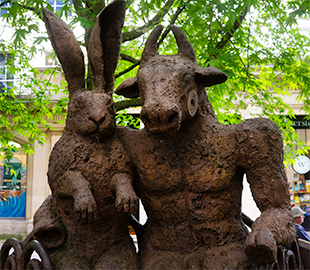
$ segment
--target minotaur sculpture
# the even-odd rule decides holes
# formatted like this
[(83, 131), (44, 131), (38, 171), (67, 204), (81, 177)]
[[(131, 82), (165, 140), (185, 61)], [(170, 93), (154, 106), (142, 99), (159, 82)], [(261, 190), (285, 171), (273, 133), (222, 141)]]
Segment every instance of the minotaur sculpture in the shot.
[[(145, 129), (137, 130), (115, 126), (112, 96), (114, 84), (114, 72), (118, 61), (125, 10), (125, 0), (116, 0), (106, 7), (98, 16), (89, 45), (89, 59), (95, 78), (96, 90), (85, 91), (85, 68), (82, 52), (72, 32), (64, 22), (48, 10), (43, 9), (44, 19), (50, 39), (63, 68), (68, 85), (69, 95), (68, 113), (65, 132), (51, 153), (48, 174), (48, 180), (52, 193), (35, 214), (33, 231), (22, 244), (14, 238), (6, 241), (0, 253), (0, 269), (137, 269), (285, 269), (298, 267), (298, 253), (294, 245), (293, 252), (285, 250), (295, 241), (295, 228), (290, 210), (288, 187), (282, 159), (283, 144), (280, 131), (272, 121), (263, 118), (247, 120), (237, 125), (223, 125), (218, 122), (204, 88), (226, 82), (226, 74), (213, 67), (202, 68), (198, 66), (193, 48), (180, 28), (170, 25), (179, 49), (177, 55), (158, 55), (157, 41), (162, 31), (162, 26), (156, 27), (147, 40), (142, 56), (140, 67), (135, 78), (127, 79), (116, 89), (116, 93), (129, 97), (140, 97), (142, 106), (141, 118), (145, 125)], [(250, 184), (253, 196), (262, 213), (252, 226), (250, 234), (242, 220), (241, 205), (242, 183), (244, 174)], [(136, 226), (139, 243), (139, 257), (128, 232), (129, 213), (135, 210), (137, 201), (136, 193), (141, 199), (148, 216), (145, 226)], [(34, 249), (40, 256), (42, 261), (31, 260), (30, 256)], [(8, 254), (12, 246), (15, 253)]]
[[(142, 105), (141, 118), (146, 128), (138, 131), (126, 128), (118, 130), (118, 134), (123, 140), (139, 175), (135, 185), (137, 193), (141, 199), (148, 216), (140, 247), (143, 269), (254, 269), (260, 264), (274, 263), (277, 255), (277, 244), (286, 245), (294, 242), (295, 230), (291, 215), (287, 181), (282, 158), (283, 145), (280, 131), (274, 123), (266, 119), (251, 119), (237, 125), (226, 126), (219, 123), (215, 117), (213, 109), (206, 94), (205, 87), (221, 83), (226, 80), (226, 75), (218, 69), (210, 67), (202, 68), (197, 64), (194, 50), (181, 29), (175, 26), (170, 26), (178, 45), (178, 55), (158, 55), (156, 44), (162, 29), (159, 25), (148, 38), (142, 56), (140, 67), (135, 78), (125, 80), (115, 92), (128, 97), (140, 97)], [(252, 233), (248, 233), (241, 219), (241, 204), (242, 182), (245, 173), (254, 198), (262, 213), (252, 227)]]

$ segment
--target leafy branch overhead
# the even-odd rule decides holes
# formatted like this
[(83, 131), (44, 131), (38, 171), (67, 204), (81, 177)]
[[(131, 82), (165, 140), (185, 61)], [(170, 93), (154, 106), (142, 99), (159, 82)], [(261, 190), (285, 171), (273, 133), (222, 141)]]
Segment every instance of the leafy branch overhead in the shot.
[[(262, 116), (270, 118), (280, 127), (287, 147), (286, 156), (293, 157), (295, 149), (308, 150), (290, 125), (295, 113), (285, 101), (285, 97), (298, 90), (297, 98), (302, 108), (299, 114), (310, 115), (310, 84), (309, 37), (298, 30), (298, 22), (302, 19), (309, 23), (310, 7), (305, 1), (285, 0), (268, 1), (248, 0), (244, 1), (238, 0), (221, 1), (215, 0), (201, 1), (179, 0), (127, 0), (126, 20), (123, 30), (122, 45), (119, 63), (115, 72), (116, 86), (129, 77), (134, 77), (139, 64), (145, 40), (152, 29), (160, 23), (165, 27), (158, 43), (159, 51), (163, 54), (177, 53), (177, 47), (169, 29), (169, 24), (175, 24), (181, 27), (193, 45), (199, 65), (204, 66), (214, 66), (226, 72), (229, 78), (226, 83), (207, 89), (209, 98), (220, 122), (231, 124), (241, 122), (246, 112), (256, 112), (255, 116)], [(66, 99), (56, 100), (52, 97), (66, 91), (66, 86), (52, 83), (53, 77), (61, 75), (62, 69), (58, 66), (44, 75), (30, 65), (33, 56), (43, 52), (49, 42), (41, 20), (41, 10), (43, 6), (53, 11), (52, 1), (40, 0), (0, 0), (2, 24), (14, 30), (10, 40), (4, 39), (4, 32), (0, 33), (0, 52), (10, 56), (6, 63), (9, 73), (21, 82), (21, 86), (7, 89), (0, 93), (1, 122), (0, 142), (4, 149), (11, 149), (7, 142), (14, 139), (16, 135), (26, 137), (30, 144), (22, 146), (29, 152), (33, 151), (33, 141), (44, 143), (44, 134), (40, 131), (50, 127), (48, 119), (58, 115), (66, 115)], [(100, 10), (111, 1), (71, 0), (64, 0), (62, 6), (57, 9), (56, 14), (68, 20), (73, 30), (77, 32), (77, 40), (87, 49), (95, 19)], [(124, 99), (114, 97), (116, 111), (141, 105), (139, 99)], [(94, 78), (89, 67), (86, 83), (89, 90), (94, 88)], [(18, 94), (21, 89), (29, 94), (26, 98)]]

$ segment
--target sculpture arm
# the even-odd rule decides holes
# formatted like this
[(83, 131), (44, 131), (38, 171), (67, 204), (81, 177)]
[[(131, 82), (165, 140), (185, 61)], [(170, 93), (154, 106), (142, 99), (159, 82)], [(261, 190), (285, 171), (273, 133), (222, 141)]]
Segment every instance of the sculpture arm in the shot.
[(247, 135), (242, 143), (243, 147), (242, 164), (245, 169), (246, 175), (255, 201), (261, 212), (261, 216), (255, 221), (252, 227), (252, 231), (248, 236), (245, 243), (245, 250), (248, 257), (252, 260), (262, 263), (270, 263), (276, 261), (277, 251), (277, 244), (286, 245), (292, 243), (296, 236), (295, 228), (291, 212), (290, 200), (287, 180), (283, 163), (283, 144), (280, 131), (274, 123), (266, 119), (253, 119), (255, 120), (249, 121), (251, 128), (246, 131)]
[(61, 182), (57, 186), (54, 190), (53, 194), (61, 198), (72, 197), (74, 201), (74, 212), (76, 219), (82, 223), (87, 223), (88, 220), (92, 220), (95, 217), (97, 208), (96, 202), (91, 191), (91, 187), (89, 181), (83, 176), (81, 172), (71, 171), (67, 171), (64, 175)]
[[(252, 260), (262, 263), (271, 263), (275, 261), (277, 256), (277, 244), (283, 245), (287, 245), (292, 243), (296, 237), (295, 228), (290, 208), (289, 195), (286, 191), (287, 186), (284, 178), (275, 176), (273, 177), (268, 175), (264, 177), (264, 173), (262, 172), (260, 177), (252, 177), (247, 175), (248, 180), (250, 183), (253, 197), (262, 213), (260, 217), (255, 221), (251, 228), (252, 230), (248, 236), (245, 243), (245, 250), (248, 257)], [(270, 180), (268, 181), (263, 181), (262, 178)], [(280, 170), (278, 173), (281, 174)]]

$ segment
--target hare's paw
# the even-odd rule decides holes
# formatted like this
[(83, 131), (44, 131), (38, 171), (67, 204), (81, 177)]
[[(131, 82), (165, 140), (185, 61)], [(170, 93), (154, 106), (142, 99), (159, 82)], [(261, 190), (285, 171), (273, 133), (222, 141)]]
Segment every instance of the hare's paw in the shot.
[(78, 194), (78, 195), (74, 197), (74, 208), (76, 219), (77, 221), (82, 223), (83, 224), (84, 224), (94, 219), (96, 214), (97, 208), (96, 202), (92, 194)]
[(246, 254), (250, 260), (255, 261), (261, 263), (272, 263), (276, 260), (277, 254), (277, 244), (273, 234), (270, 230), (265, 227), (261, 227), (261, 229), (259, 230), (253, 230), (248, 236), (245, 243), (245, 250)]
[(130, 187), (131, 188), (126, 188), (119, 190), (116, 194), (115, 206), (116, 208), (119, 212), (123, 211), (127, 213), (135, 213), (137, 210), (138, 202), (138, 198), (135, 193), (133, 189)]

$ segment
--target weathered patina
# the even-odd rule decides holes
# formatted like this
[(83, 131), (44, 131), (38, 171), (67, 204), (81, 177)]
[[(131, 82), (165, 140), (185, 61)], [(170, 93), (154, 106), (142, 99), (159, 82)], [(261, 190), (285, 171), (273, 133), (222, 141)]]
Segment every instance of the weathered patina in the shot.
[[(266, 265), (274, 263), (277, 257), (277, 245), (288, 245), (295, 240), (295, 230), (291, 214), (287, 180), (283, 164), (283, 147), (281, 133), (277, 126), (271, 121), (263, 118), (247, 120), (237, 125), (223, 125), (218, 122), (207, 96), (205, 88), (226, 81), (226, 75), (221, 71), (212, 67), (203, 68), (198, 66), (194, 50), (181, 29), (171, 25), (179, 50), (178, 55), (159, 55), (155, 46), (163, 27), (158, 26), (151, 34), (146, 43), (142, 56), (140, 67), (135, 78), (124, 81), (115, 92), (128, 97), (140, 97), (142, 105), (141, 117), (146, 127), (142, 130), (118, 129), (118, 133), (130, 154), (139, 177), (135, 183), (136, 190), (147, 212), (148, 218), (140, 245), (140, 253), (144, 269), (254, 269), (260, 265)], [(260, 218), (254, 222), (250, 235), (241, 219), (241, 206), (242, 184), (244, 173), (250, 185), (253, 196), (262, 213)]]
[[(225, 73), (214, 67), (201, 68), (197, 63), (194, 50), (181, 29), (170, 25), (179, 49), (177, 55), (158, 55), (157, 41), (162, 31), (162, 26), (156, 27), (147, 40), (142, 56), (140, 67), (135, 78), (127, 79), (116, 89), (116, 93), (129, 97), (140, 97), (142, 106), (141, 118), (145, 125), (145, 129), (139, 130), (115, 126), (112, 96), (114, 84), (114, 72), (118, 61), (126, 1), (116, 0), (106, 7), (98, 17), (89, 45), (89, 58), (94, 75), (96, 90), (85, 91), (85, 66), (82, 52), (70, 28), (59, 18), (47, 10), (43, 9), (44, 19), (50, 39), (63, 68), (68, 85), (70, 99), (65, 132), (55, 146), (50, 156), (48, 179), (52, 192), (35, 214), (33, 231), (23, 243), (11, 239), (6, 242), (0, 253), (0, 268), (65, 269), (288, 269), (299, 268), (299, 257), (295, 239), (295, 228), (291, 214), (287, 181), (283, 163), (283, 144), (280, 130), (271, 120), (261, 118), (248, 120), (236, 125), (222, 125), (217, 121), (205, 88), (225, 82), (227, 78)], [(250, 234), (242, 220), (241, 206), (242, 184), (245, 174), (254, 198), (262, 214), (254, 223), (246, 221), (251, 228)], [(143, 226), (132, 223), (137, 230), (139, 245), (138, 255), (128, 231), (128, 214), (136, 209), (137, 199), (136, 192), (141, 199), (148, 216), (147, 223)], [(32, 250), (37, 250), (43, 262), (29, 260)], [(13, 255), (8, 255), (11, 247), (15, 250)]]

